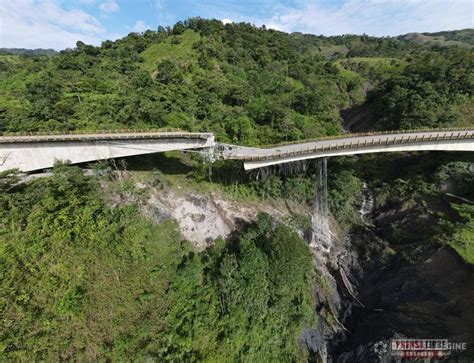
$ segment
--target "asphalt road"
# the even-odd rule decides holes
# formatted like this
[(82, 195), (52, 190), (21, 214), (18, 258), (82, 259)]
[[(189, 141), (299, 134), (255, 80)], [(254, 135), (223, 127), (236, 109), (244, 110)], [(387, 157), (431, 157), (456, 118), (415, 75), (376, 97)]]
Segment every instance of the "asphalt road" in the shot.
[(170, 138), (207, 139), (213, 137), (213, 133), (200, 133), (178, 132), (109, 132), (102, 132), (104, 133), (64, 134), (60, 134), (56, 135), (52, 134), (48, 135), (22, 135), (0, 136), (0, 143), (18, 143), (41, 142), (81, 141), (104, 140), (119, 140), (142, 139), (165, 139)]
[(254, 160), (270, 158), (277, 158), (290, 155), (296, 153), (298, 154), (311, 153), (324, 150), (347, 149), (355, 149), (370, 146), (385, 145), (401, 143), (431, 143), (444, 140), (458, 140), (473, 139), (474, 143), (474, 129), (472, 130), (422, 131), (391, 133), (355, 134), (324, 140), (303, 142), (266, 148), (241, 147), (243, 146), (221, 144), (222, 152), (223, 157), (227, 159)]

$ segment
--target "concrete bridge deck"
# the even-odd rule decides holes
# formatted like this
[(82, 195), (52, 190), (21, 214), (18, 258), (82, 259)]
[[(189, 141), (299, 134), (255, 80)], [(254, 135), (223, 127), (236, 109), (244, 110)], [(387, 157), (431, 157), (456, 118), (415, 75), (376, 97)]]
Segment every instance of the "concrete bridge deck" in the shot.
[(301, 142), (267, 148), (259, 148), (243, 147), (235, 145), (222, 145), (222, 156), (227, 159), (235, 159), (244, 161), (244, 168), (248, 170), (278, 164), (308, 159), (333, 156), (385, 152), (410, 151), (474, 151), (474, 129), (454, 129), (452, 130), (412, 131), (344, 135), (323, 140)]
[(16, 168), (25, 172), (51, 168), (57, 160), (67, 161), (73, 164), (101, 160), (168, 151), (198, 149), (215, 147), (214, 134), (208, 133), (162, 132), (139, 132), (107, 133), (68, 134), (60, 135), (26, 135), (0, 136), (0, 171)]
[(206, 140), (213, 137), (213, 133), (201, 133), (179, 132), (174, 131), (172, 132), (154, 131), (136, 132), (129, 131), (127, 132), (108, 132), (86, 133), (56, 134), (44, 134), (14, 135), (0, 136), (0, 143), (21, 143), (44, 142), (77, 141), (115, 140), (151, 139), (169, 139), (173, 138), (182, 139), (202, 139)]
[(206, 149), (216, 149), (218, 155), (225, 159), (243, 160), (245, 170), (301, 160), (333, 156), (385, 152), (438, 150), (443, 151), (474, 151), (474, 129), (453, 129), (451, 130), (402, 131), (362, 134), (353, 134), (318, 140), (306, 141), (266, 148), (255, 148), (224, 144), (216, 144), (213, 133), (161, 132), (112, 132), (56, 135), (22, 135), (0, 136), (0, 171), (16, 168), (26, 172), (53, 167), (55, 160), (61, 160), (79, 163), (175, 150)]

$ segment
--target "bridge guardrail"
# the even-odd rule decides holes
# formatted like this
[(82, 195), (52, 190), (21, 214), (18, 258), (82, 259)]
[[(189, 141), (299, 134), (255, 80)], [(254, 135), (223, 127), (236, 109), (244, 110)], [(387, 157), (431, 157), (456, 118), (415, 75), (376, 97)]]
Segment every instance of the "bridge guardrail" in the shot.
[(474, 127), (464, 127), (460, 128), (447, 128), (425, 129), (396, 130), (379, 131), (360, 133), (343, 134), (306, 139), (297, 140), (266, 145), (258, 146), (254, 146), (263, 149), (268, 149), (281, 146), (286, 146), (305, 143), (323, 141), (339, 139), (349, 138), (353, 138), (369, 136), (373, 136), (391, 134), (405, 134), (410, 133), (433, 132), (447, 132), (454, 131), (452, 132), (462, 131), (472, 131)]
[[(73, 140), (77, 140), (71, 136), (77, 136), (79, 140), (81, 135), (87, 136), (96, 135), (113, 134), (115, 135), (126, 134), (129, 139), (131, 134), (135, 134), (139, 137), (144, 137), (148, 134), (153, 133), (153, 137), (159, 137), (159, 133), (169, 133), (174, 132), (183, 134), (176, 136), (184, 137), (191, 135), (210, 135), (213, 133), (207, 132), (187, 132), (180, 129), (172, 128), (161, 128), (157, 129), (140, 129), (142, 130), (130, 129), (98, 130), (86, 132), (87, 131), (78, 131), (74, 130), (70, 131), (44, 132), (24, 132), (12, 133), (6, 132), (0, 133), (0, 143), (2, 138), (8, 138), (13, 141), (15, 137), (19, 137), (18, 142), (29, 142), (28, 137), (32, 137), (34, 141), (38, 136), (38, 140), (42, 136), (46, 137), (51, 136), (53, 141), (55, 136), (70, 136)], [(355, 138), (359, 137), (383, 135), (396, 133), (401, 134), (428, 132), (472, 131), (472, 128), (443, 128), (439, 129), (428, 129), (406, 130), (394, 130), (386, 131), (336, 135), (313, 138), (260, 146), (261, 149), (268, 149), (281, 146), (285, 146), (305, 143), (348, 138)], [(166, 134), (164, 137), (170, 136)]]
[(119, 133), (139, 133), (162, 132), (187, 132), (177, 128), (151, 128), (149, 129), (122, 129), (100, 130), (91, 130), (87, 131), (83, 130), (47, 131), (40, 131), (28, 132), (24, 131), (16, 132), (0, 132), (0, 137), (7, 136), (46, 136), (65, 135), (96, 134)]
[(168, 138), (172, 137), (176, 138), (197, 139), (207, 139), (214, 135), (211, 133), (196, 133), (186, 132), (181, 130), (177, 131), (173, 131), (153, 130), (154, 131), (128, 132), (111, 132), (107, 131), (96, 133), (81, 133), (59, 134), (50, 134), (8, 135), (0, 136), (0, 143), (24, 143), (33, 142), (56, 141), (71, 141), (123, 139), (153, 139)]
[[(469, 133), (472, 129), (455, 130), (451, 129), (448, 131), (441, 131), (435, 134), (418, 136), (417, 134), (413, 139), (409, 134), (408, 138), (404, 135), (399, 138), (374, 139), (370, 140), (358, 141), (356, 145), (352, 141), (334, 145), (329, 144), (317, 145), (297, 150), (293, 150), (285, 151), (280, 153), (276, 152), (272, 154), (252, 156), (239, 155), (234, 158), (238, 160), (251, 161), (269, 160), (278, 159), (294, 156), (299, 156), (323, 151), (347, 149), (356, 149), (362, 147), (382, 145), (391, 145), (399, 143), (411, 143), (447, 140), (451, 140), (474, 139), (474, 133)], [(381, 136), (389, 133), (378, 133), (376, 134), (372, 134), (372, 136)], [(371, 136), (366, 134), (356, 134), (358, 137)], [(353, 137), (347, 137), (344, 139), (349, 139)], [(435, 132), (433, 129), (428, 132)], [(420, 131), (415, 131), (415, 133), (420, 133)], [(319, 140), (317, 141), (328, 141), (326, 140)], [(278, 145), (282, 147), (287, 145)], [(405, 135), (410, 133), (406, 132)]]

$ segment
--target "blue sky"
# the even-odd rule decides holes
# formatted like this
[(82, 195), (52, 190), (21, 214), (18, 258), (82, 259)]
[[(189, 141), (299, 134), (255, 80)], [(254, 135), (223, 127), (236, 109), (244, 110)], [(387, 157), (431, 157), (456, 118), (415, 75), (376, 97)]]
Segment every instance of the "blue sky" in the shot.
[(395, 35), (411, 32), (430, 32), (474, 27), (474, 0), (314, 0), (310, 1), (296, 0), (260, 0), (256, 1), (210, 0), (193, 1), (187, 0), (0, 0), (0, 47), (50, 48), (61, 49), (74, 46), (77, 40), (96, 45), (107, 39), (115, 39), (134, 31), (139, 32), (149, 29), (155, 29), (160, 25), (171, 25), (180, 20), (195, 16), (220, 19), (225, 22), (248, 22), (288, 32), (298, 31), (308, 33), (328, 35), (346, 34)]

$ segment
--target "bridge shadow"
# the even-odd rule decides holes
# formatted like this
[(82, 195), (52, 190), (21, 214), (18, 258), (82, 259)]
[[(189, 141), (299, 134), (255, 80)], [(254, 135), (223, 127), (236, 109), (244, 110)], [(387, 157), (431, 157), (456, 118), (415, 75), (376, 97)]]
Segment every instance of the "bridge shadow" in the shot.
[[(175, 151), (169, 152), (134, 156), (125, 158), (115, 159), (115, 165), (120, 169), (125, 168), (129, 171), (151, 171), (158, 170), (165, 175), (176, 176), (182, 176), (193, 179), (197, 181), (203, 180), (224, 186), (239, 184), (247, 184), (257, 180), (265, 181), (268, 176), (273, 175), (283, 175), (282, 170), (287, 167), (279, 165), (263, 168), (263, 171), (259, 170), (245, 171), (242, 162), (238, 160), (218, 160), (211, 164), (205, 161), (202, 155), (194, 153), (190, 153)], [(298, 162), (295, 164), (302, 164)]]
[[(242, 162), (238, 160), (217, 160), (210, 166), (200, 154), (175, 151), (142, 155), (116, 159), (108, 161), (110, 166), (131, 171), (153, 171), (157, 170), (166, 175), (175, 176), (182, 176), (198, 181), (202, 180), (220, 185), (250, 184), (256, 181), (265, 182), (268, 177), (275, 176), (283, 178), (295, 176), (311, 177), (314, 173), (314, 160), (302, 161), (274, 165), (249, 171), (244, 170)], [(457, 161), (474, 162), (472, 154), (468, 153), (439, 152), (435, 153), (427, 152), (419, 153), (386, 153), (383, 158), (376, 154), (351, 157), (345, 156), (331, 158), (328, 167), (330, 168), (329, 175), (347, 170), (352, 170), (361, 178), (365, 180), (371, 180), (378, 177), (389, 184), (395, 178), (400, 177), (409, 181), (418, 182), (415, 177), (421, 173), (430, 174), (435, 172), (439, 165), (451, 161)]]
[(126, 169), (130, 171), (145, 171), (158, 170), (167, 175), (184, 175), (188, 174), (194, 170), (194, 162), (189, 155), (185, 155), (179, 152), (164, 152), (166, 153), (161, 153), (142, 155), (134, 156), (120, 159), (116, 159), (118, 165), (122, 162), (126, 162)]

